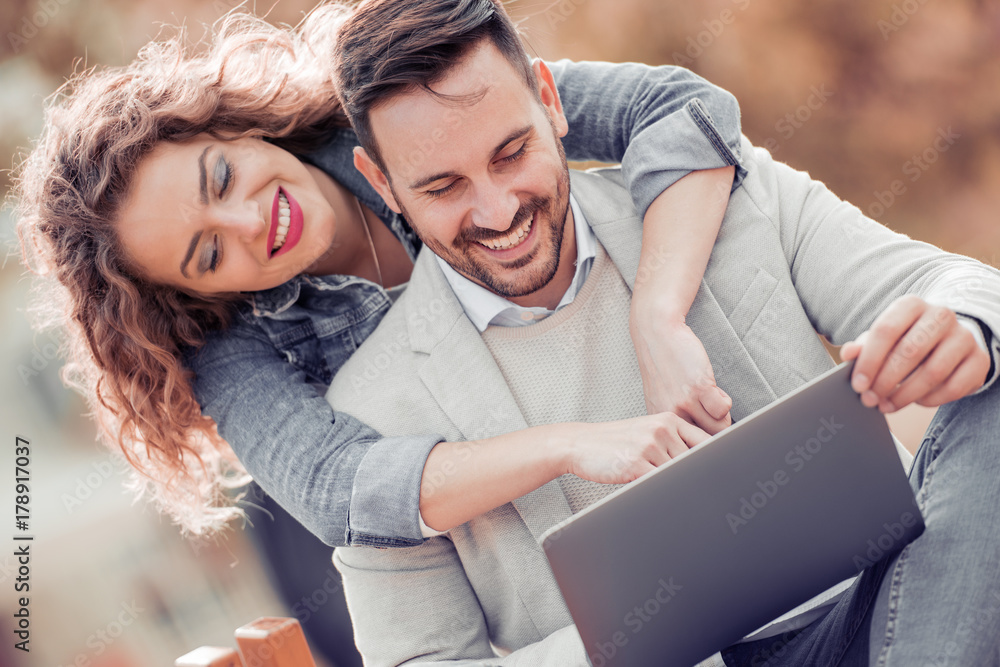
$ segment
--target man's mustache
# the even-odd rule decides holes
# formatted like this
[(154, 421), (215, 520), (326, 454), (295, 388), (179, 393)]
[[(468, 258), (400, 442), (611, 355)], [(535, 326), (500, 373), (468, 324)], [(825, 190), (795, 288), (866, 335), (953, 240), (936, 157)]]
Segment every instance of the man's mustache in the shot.
[(506, 231), (502, 232), (478, 227), (473, 227), (463, 231), (460, 238), (463, 242), (487, 242), (508, 237), (511, 231), (518, 228), (538, 211), (544, 211), (549, 207), (551, 198), (534, 196), (519, 207)]

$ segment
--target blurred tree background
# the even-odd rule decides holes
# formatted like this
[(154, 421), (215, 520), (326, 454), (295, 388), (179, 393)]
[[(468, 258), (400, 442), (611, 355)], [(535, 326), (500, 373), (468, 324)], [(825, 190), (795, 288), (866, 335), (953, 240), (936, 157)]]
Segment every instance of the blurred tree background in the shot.
[[(514, 0), (508, 7), (520, 20), (537, 56), (684, 65), (734, 93), (742, 106), (744, 133), (782, 160), (813, 175), (878, 220), (899, 231), (996, 265), (1000, 234), (994, 215), (1000, 200), (1000, 160), (1000, 4), (978, 0), (931, 2), (924, 0), (821, 0), (805, 3), (789, 0), (706, 0), (678, 2), (659, 0)], [(78, 62), (88, 65), (121, 64), (130, 59), (141, 45), (156, 34), (160, 23), (189, 25), (192, 37), (237, 2), (126, 2), (122, 0), (7, 0), (0, 8), (0, 113), (0, 153), (9, 157), (39, 131), (42, 98), (54, 90)], [(311, 2), (298, 0), (256, 4), (274, 21), (296, 23)]]
[[(808, 172), (874, 218), (901, 233), (1000, 266), (1000, 49), (1000, 3), (977, 0), (686, 0), (518, 0), (508, 3), (536, 56), (684, 65), (735, 94), (741, 105), (744, 134), (780, 159)], [(59, 648), (42, 649), (33, 665), (63, 664), (82, 656), (95, 665), (163, 664), (195, 644), (224, 641), (217, 633), (274, 610), (274, 597), (244, 584), (260, 574), (250, 552), (234, 543), (184, 550), (171, 526), (129, 504), (105, 454), (94, 445), (94, 428), (82, 415), (83, 403), (62, 388), (46, 341), (32, 335), (23, 313), (28, 282), (19, 263), (10, 209), (3, 210), (0, 237), (12, 250), (0, 270), (3, 320), (0, 329), (0, 414), (10, 441), (16, 433), (46, 442), (34, 460), (39, 540), (46, 534), (51, 553), (74, 552), (75, 571), (59, 555), (37, 561), (41, 597), (51, 603), (36, 610), (38, 623), (60, 637)], [(127, 63), (165, 25), (186, 25), (193, 40), (201, 38), (207, 25), (240, 3), (231, 0), (3, 0), (0, 15), (0, 168), (13, 166), (41, 129), (43, 101), (76, 69)], [(148, 610), (120, 642), (95, 648), (92, 639), (132, 596)], [(264, 0), (250, 8), (274, 21), (295, 24), (312, 4), (311, 0)], [(195, 567), (208, 568), (213, 587), (208, 598), (181, 594), (187, 585), (205, 586)], [(0, 584), (8, 590), (9, 564), (0, 559)], [(0, 191), (6, 193), (12, 174), (0, 171)], [(7, 664), (7, 641), (0, 649), (0, 664)], [(79, 582), (89, 574), (96, 578), (90, 589)]]
[(533, 18), (528, 29), (543, 56), (684, 65), (735, 94), (741, 105), (744, 132), (755, 144), (766, 147), (779, 159), (808, 172), (870, 216), (898, 231), (997, 266), (1000, 238), (997, 212), (1000, 202), (1000, 3), (971, 0), (932, 3), (925, 0), (768, 0), (705, 0), (697, 2), (664, 2), (660, 0), (566, 0)]

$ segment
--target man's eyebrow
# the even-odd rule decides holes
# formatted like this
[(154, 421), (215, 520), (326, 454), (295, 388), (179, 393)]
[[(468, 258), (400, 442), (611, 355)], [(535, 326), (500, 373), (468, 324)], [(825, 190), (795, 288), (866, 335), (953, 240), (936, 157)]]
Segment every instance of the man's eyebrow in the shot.
[(513, 132), (497, 145), (493, 152), (494, 155), (503, 150), (506, 146), (512, 142), (529, 134), (533, 129), (533, 125), (529, 124)]
[[(529, 124), (512, 132), (495, 147), (493, 151), (494, 155), (499, 152), (510, 143), (529, 134), (533, 129), (533, 125)], [(421, 179), (410, 186), (410, 190), (419, 190), (434, 182), (454, 176), (454, 172), (442, 172)]]
[(199, 241), (202, 235), (202, 231), (198, 231), (193, 236), (188, 248), (185, 256), (180, 265), (180, 271), (185, 278), (189, 278), (186, 268), (192, 257)]
[(200, 175), (200, 198), (203, 205), (208, 205), (207, 182), (207, 176), (205, 162), (205, 156), (212, 146), (207, 146), (198, 158), (198, 163)]

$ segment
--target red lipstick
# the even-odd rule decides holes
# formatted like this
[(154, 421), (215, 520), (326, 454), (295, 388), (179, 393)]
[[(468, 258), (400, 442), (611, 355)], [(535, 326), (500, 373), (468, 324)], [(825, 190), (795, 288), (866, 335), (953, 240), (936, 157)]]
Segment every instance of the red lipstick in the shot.
[[(293, 248), (301, 238), (303, 227), (303, 215), (301, 207), (289, 192), (279, 187), (272, 204), (272, 211), (270, 228), (267, 239), (269, 257), (272, 258), (280, 256)], [(271, 251), (276, 237), (279, 219), (279, 196), (283, 193), (288, 202), (290, 209), (290, 220), (289, 227), (284, 244), (275, 253)]]

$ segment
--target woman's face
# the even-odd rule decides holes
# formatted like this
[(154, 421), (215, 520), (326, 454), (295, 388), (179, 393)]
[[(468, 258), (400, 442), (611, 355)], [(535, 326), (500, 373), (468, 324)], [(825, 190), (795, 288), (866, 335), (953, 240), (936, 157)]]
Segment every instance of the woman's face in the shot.
[(335, 233), (334, 211), (317, 182), (326, 175), (282, 149), (254, 137), (225, 142), (205, 134), (181, 143), (162, 142), (140, 163), (118, 223), (120, 237), (128, 255), (152, 281), (204, 294), (261, 290), (274, 287), (307, 270), (332, 247)]

